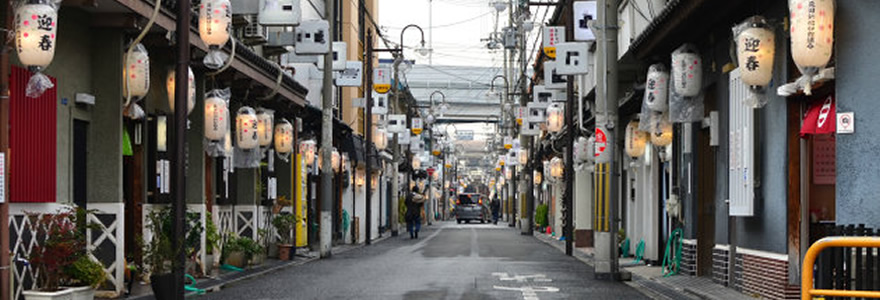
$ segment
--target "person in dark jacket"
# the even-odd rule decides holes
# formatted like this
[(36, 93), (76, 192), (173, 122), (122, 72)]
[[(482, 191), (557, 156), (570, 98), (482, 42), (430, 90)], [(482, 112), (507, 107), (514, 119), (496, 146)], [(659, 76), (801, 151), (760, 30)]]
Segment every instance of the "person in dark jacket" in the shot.
[(421, 212), (424, 202), (424, 197), (420, 194), (417, 186), (414, 186), (411, 192), (407, 196), (405, 203), (407, 209), (405, 217), (407, 224), (407, 229), (410, 234), (410, 239), (416, 239), (421, 226)]
[(493, 224), (497, 224), (499, 216), (500, 208), (500, 202), (498, 198), (494, 197), (490, 204), (490, 206), (492, 213), (493, 220)]

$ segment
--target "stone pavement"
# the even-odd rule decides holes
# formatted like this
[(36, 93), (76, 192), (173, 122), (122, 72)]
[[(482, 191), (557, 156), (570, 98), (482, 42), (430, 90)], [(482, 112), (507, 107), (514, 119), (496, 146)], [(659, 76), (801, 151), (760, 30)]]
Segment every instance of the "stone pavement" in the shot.
[[(754, 299), (746, 295), (714, 282), (710, 278), (679, 275), (664, 277), (661, 266), (649, 266), (631, 263), (631, 259), (621, 259), (621, 265), (623, 269), (630, 272), (633, 280), (624, 283), (635, 288), (647, 296), (656, 299)], [(593, 267), (593, 248), (574, 248), (573, 256), (588, 265)], [(535, 232), (534, 237), (562, 251), (565, 251), (565, 242), (547, 234)]]

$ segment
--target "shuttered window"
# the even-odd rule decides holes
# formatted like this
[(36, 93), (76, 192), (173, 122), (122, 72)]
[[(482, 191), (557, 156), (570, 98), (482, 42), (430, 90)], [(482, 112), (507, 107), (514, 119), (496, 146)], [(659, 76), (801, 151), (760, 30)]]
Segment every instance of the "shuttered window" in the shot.
[(729, 175), (728, 179), (729, 199), (729, 216), (753, 216), (754, 202), (754, 176), (755, 172), (754, 163), (754, 143), (755, 139), (754, 110), (743, 104), (743, 100), (748, 97), (748, 87), (740, 80), (740, 70), (736, 69), (729, 73)]
[[(56, 115), (57, 88), (52, 88), (46, 91), (38, 98), (29, 98), (25, 96), (25, 87), (31, 75), (25, 68), (13, 67), (10, 78), (9, 139), (9, 148), (7, 157), (10, 161), (9, 175), (9, 202), (55, 202), (56, 196)], [(55, 78), (50, 77), (51, 81), (57, 86)]]

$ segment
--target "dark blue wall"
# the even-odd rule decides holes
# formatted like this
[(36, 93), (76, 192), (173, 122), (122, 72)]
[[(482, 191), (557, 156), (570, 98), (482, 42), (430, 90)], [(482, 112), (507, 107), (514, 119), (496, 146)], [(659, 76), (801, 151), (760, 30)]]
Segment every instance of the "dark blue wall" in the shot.
[(838, 1), (835, 24), (836, 96), (836, 108), (838, 112), (854, 112), (855, 126), (855, 133), (838, 135), (836, 141), (836, 223), (841, 224), (856, 224), (863, 223), (875, 228), (879, 228), (879, 72), (879, 35), (877, 30), (879, 25), (879, 1)]

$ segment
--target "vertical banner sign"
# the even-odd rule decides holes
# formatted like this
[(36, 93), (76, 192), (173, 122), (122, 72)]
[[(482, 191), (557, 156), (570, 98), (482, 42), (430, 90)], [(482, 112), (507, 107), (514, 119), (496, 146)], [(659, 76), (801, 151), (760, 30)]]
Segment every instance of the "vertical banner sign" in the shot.
[(0, 152), (0, 203), (6, 203), (6, 198), (5, 189), (6, 187), (5, 182), (6, 176), (5, 161), (5, 153)]
[(574, 29), (574, 39), (577, 41), (594, 41), (596, 38), (593, 31), (589, 25), (589, 21), (596, 19), (597, 13), (597, 5), (596, 1), (577, 1), (573, 3), (573, 14), (575, 28)]
[(556, 58), (556, 45), (562, 42), (563, 35), (565, 31), (563, 26), (547, 26), (543, 28), (543, 50), (546, 55), (551, 58)]
[(605, 151), (607, 148), (607, 135), (603, 128), (597, 127), (595, 131), (594, 157), (596, 158), (596, 163), (604, 163), (608, 162), (608, 155), (604, 155)]
[(423, 122), (421, 118), (412, 118), (411, 123), (411, 130), (414, 135), (418, 135), (422, 133), (423, 129)]
[(294, 212), (297, 218), (300, 222), (295, 226), (296, 230), (296, 247), (303, 247), (307, 245), (307, 223), (306, 214), (307, 210), (305, 198), (306, 183), (305, 181), (307, 169), (306, 171), (305, 161), (299, 152), (296, 156), (297, 163), (291, 165), (299, 167), (299, 169), (294, 169), (295, 177), (295, 191)]
[(380, 94), (385, 94), (390, 90), (391, 84), (391, 72), (387, 66), (379, 66), (373, 70), (373, 86), (375, 91)]

